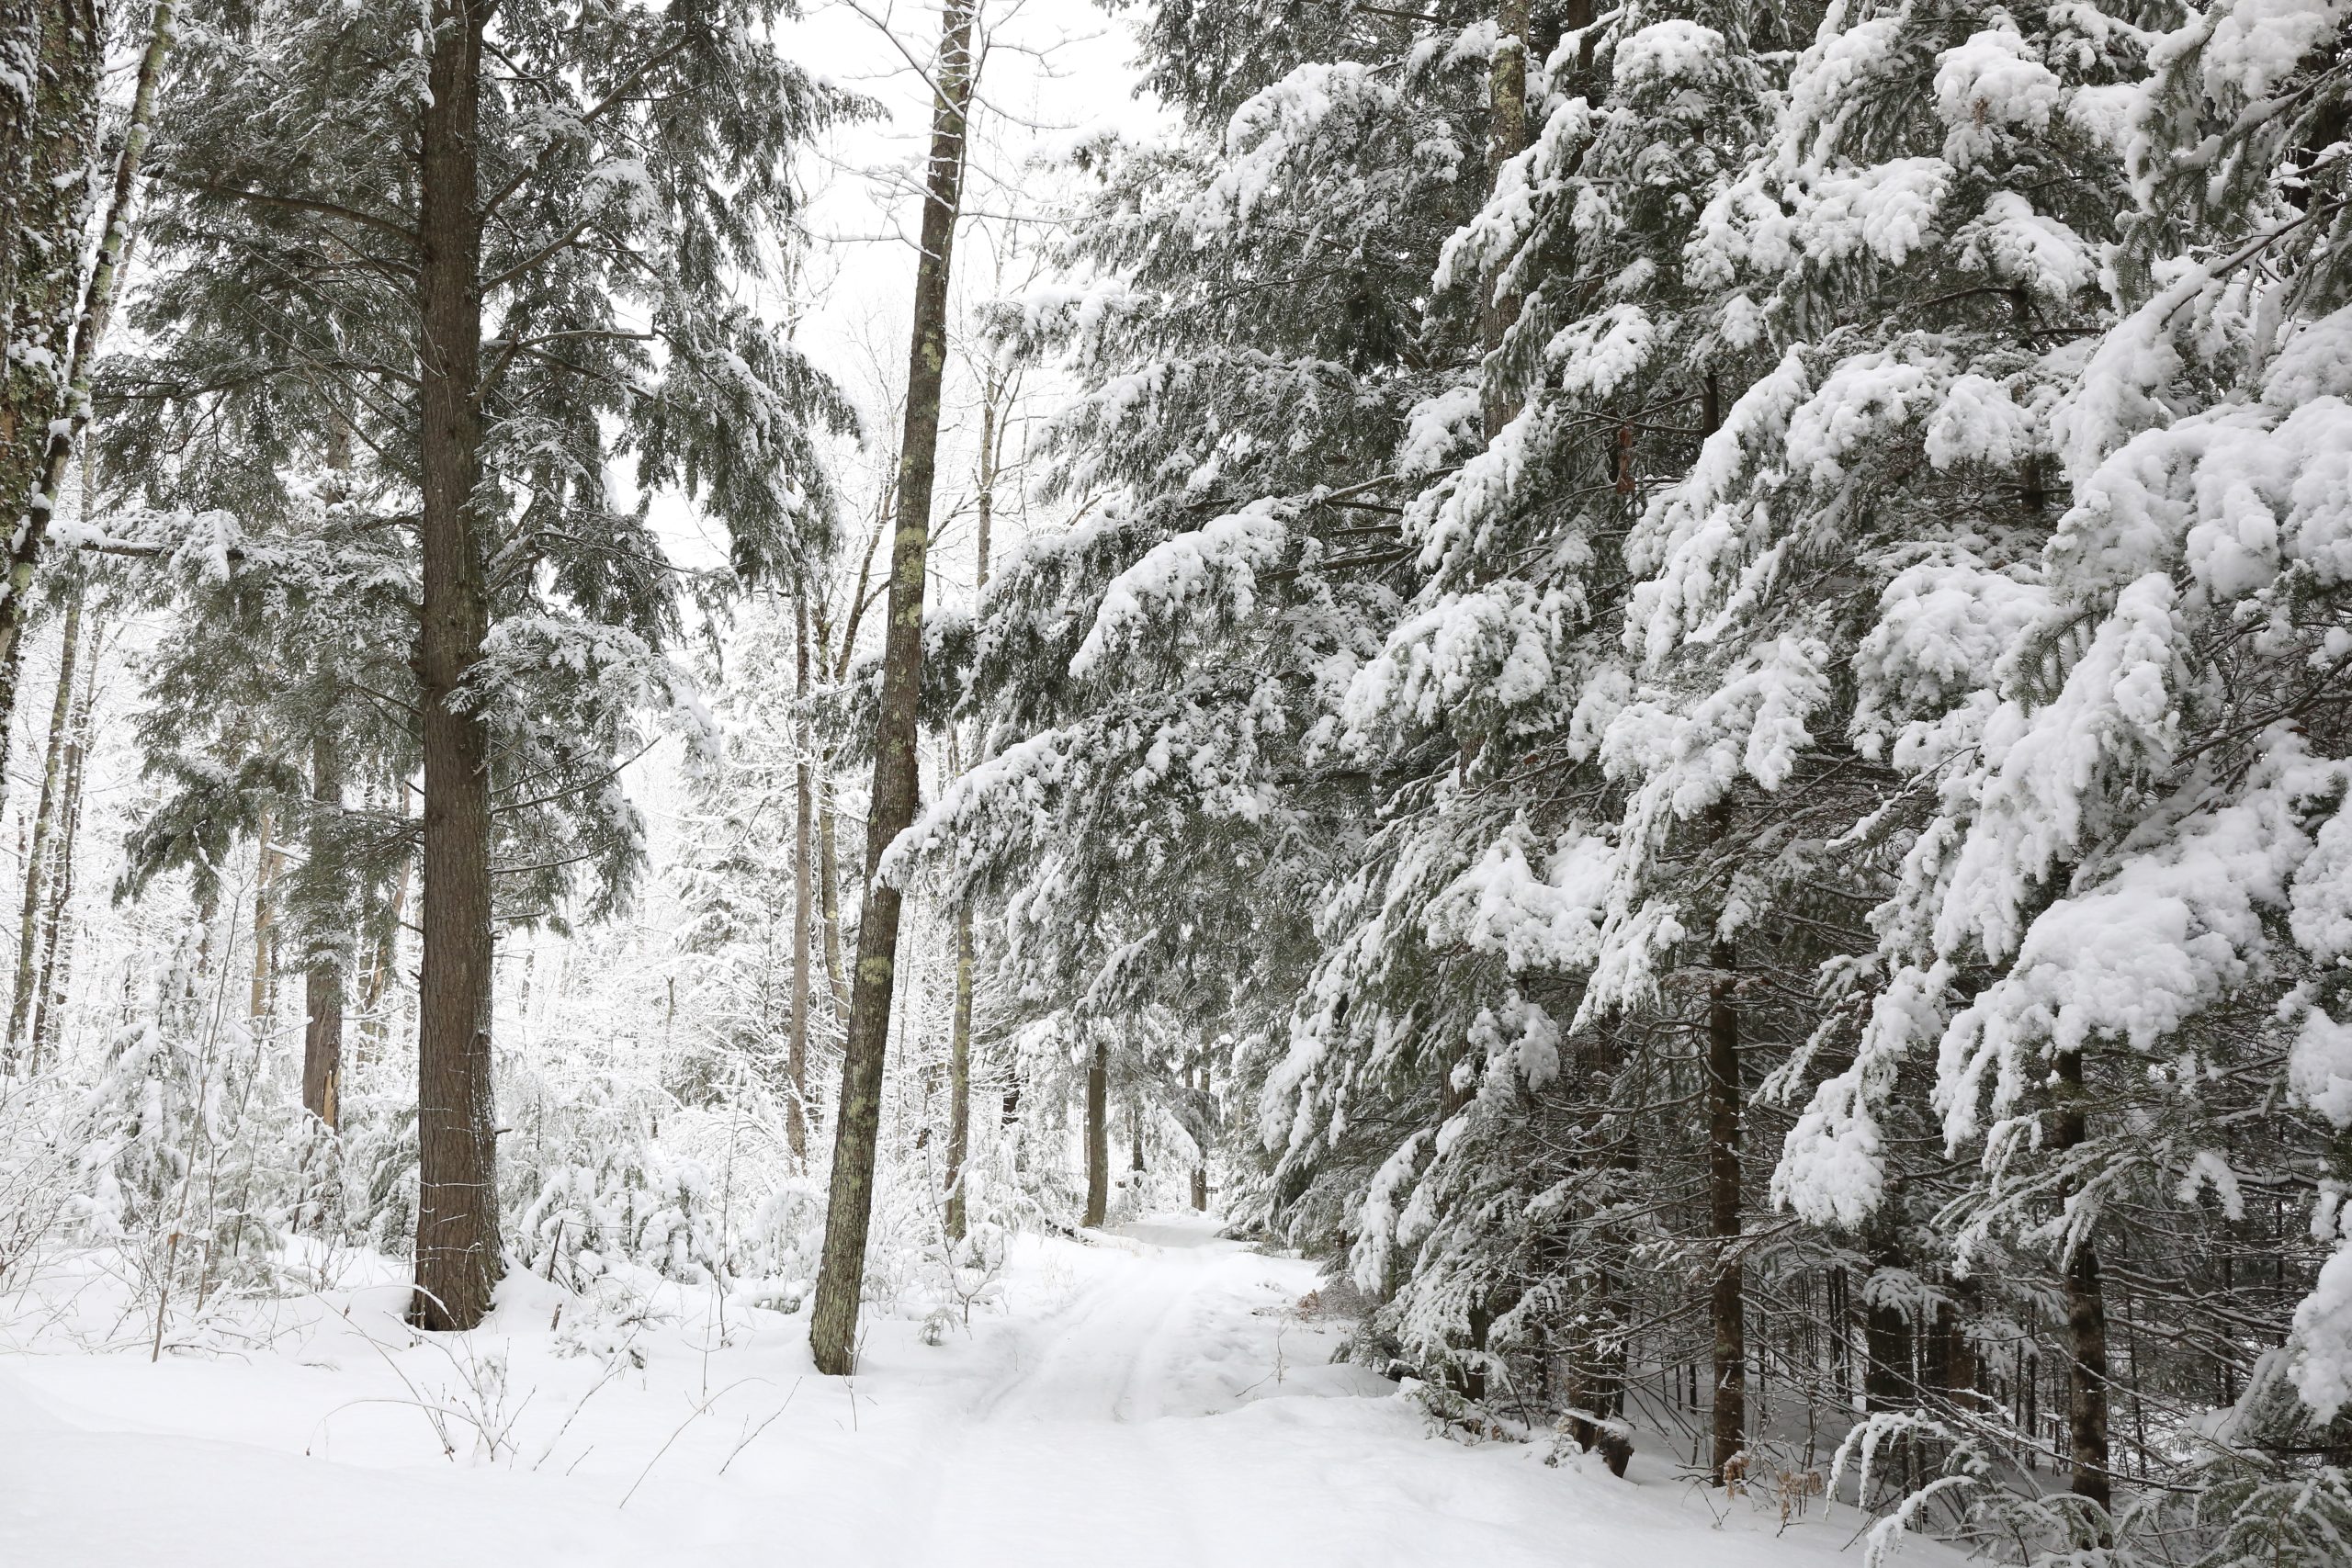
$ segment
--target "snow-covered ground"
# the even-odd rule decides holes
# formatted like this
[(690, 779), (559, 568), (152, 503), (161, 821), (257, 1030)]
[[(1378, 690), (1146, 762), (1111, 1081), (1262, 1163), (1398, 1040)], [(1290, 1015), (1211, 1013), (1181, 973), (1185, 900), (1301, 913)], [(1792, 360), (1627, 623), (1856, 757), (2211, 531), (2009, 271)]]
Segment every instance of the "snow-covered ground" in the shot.
[(1212, 1224), (1182, 1214), (1079, 1241), (1032, 1238), (1016, 1243), (994, 1300), (964, 1326), (887, 1317), (873, 1325), (853, 1382), (811, 1372), (802, 1314), (729, 1303), (726, 1315), (642, 1300), (595, 1307), (533, 1278), (508, 1280), (491, 1325), (454, 1344), (420, 1341), (399, 1325), (400, 1284), (388, 1279), (268, 1305), (199, 1352), (150, 1354), (126, 1319), (107, 1349), (62, 1348), (69, 1323), (96, 1324), (91, 1300), (55, 1303), (46, 1325), (18, 1319), (16, 1352), (0, 1359), (0, 1563), (11, 1568), (311, 1568), (455, 1561), (518, 1568), (561, 1564), (805, 1564), (1430, 1565), (1661, 1568), (1831, 1562), (1859, 1524), (1849, 1510), (1788, 1527), (1762, 1499), (1710, 1505), (1659, 1456), (1638, 1455), (1627, 1481), (1571, 1464), (1547, 1469), (1541, 1446), (1440, 1438), (1396, 1384), (1328, 1359), (1340, 1330), (1297, 1310), (1316, 1282), (1312, 1267), (1216, 1238)]

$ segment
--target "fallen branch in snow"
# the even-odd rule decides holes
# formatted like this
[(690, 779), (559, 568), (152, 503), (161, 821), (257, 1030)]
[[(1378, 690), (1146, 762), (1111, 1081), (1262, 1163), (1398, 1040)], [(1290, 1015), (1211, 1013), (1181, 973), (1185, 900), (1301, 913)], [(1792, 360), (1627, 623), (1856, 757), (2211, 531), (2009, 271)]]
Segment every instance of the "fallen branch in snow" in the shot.
[(797, 1379), (778, 1410), (748, 1432), (731, 1450), (718, 1472), (718, 1475), (723, 1476), (737, 1456), (787, 1409), (803, 1379)]
[(765, 1382), (764, 1379), (747, 1377), (729, 1383), (698, 1404), (678, 1426), (651, 1458), (616, 1506), (616, 1509), (624, 1508), (662, 1458), (693, 1422), (707, 1413), (727, 1393), (747, 1382)]

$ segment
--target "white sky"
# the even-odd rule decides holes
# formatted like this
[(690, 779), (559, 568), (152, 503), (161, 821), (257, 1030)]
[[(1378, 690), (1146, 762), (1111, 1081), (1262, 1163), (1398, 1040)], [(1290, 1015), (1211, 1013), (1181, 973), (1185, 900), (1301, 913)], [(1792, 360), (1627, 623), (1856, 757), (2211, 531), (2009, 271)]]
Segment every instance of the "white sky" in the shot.
[[(869, 441), (837, 454), (836, 479), (848, 498), (850, 549), (863, 545), (885, 468), (896, 462), (899, 388), (904, 380), (920, 202), (918, 180), (931, 130), (929, 76), (942, 20), (936, 0), (812, 0), (807, 17), (779, 30), (780, 48), (803, 67), (876, 100), (883, 115), (836, 131), (806, 163), (807, 276), (789, 295), (766, 301), (777, 320), (790, 319), (803, 351), (843, 386), (867, 416)], [(1042, 241), (1051, 180), (1035, 161), (1085, 130), (1108, 124), (1143, 133), (1161, 124), (1158, 108), (1136, 98), (1132, 17), (1106, 13), (1092, 0), (982, 0), (979, 105), (971, 120), (973, 152), (953, 270), (959, 315), (1021, 287)], [(969, 604), (974, 581), (973, 459), (978, 446), (972, 380), (951, 355), (933, 520), (932, 603)], [(629, 790), (652, 820), (657, 870), (684, 797), (669, 744), (628, 770)], [(696, 567), (722, 558), (720, 540), (676, 496), (656, 497), (652, 515), (674, 560)], [(1055, 529), (1068, 519), (1025, 507), (1017, 472), (998, 485), (994, 556), (1000, 562), (1027, 527)], [(1031, 420), (1050, 411), (1054, 389), (1036, 381), (1027, 400)], [(879, 632), (879, 608), (867, 612), (863, 641)], [(842, 780), (854, 806), (859, 780)], [(862, 840), (845, 826), (852, 854)], [(657, 926), (665, 911), (645, 912)]]
[[(838, 130), (805, 163), (809, 243), (805, 276), (770, 309), (793, 321), (799, 344), (865, 411), (871, 436), (865, 449), (840, 452), (836, 478), (851, 498), (852, 549), (861, 543), (883, 468), (896, 459), (898, 387), (903, 383), (920, 203), (919, 175), (930, 132), (930, 72), (942, 22), (937, 5), (902, 0), (816, 0), (805, 17), (780, 29), (780, 48), (803, 67), (877, 101), (882, 116)], [(1131, 16), (1110, 15), (1090, 0), (981, 0), (979, 106), (972, 119), (973, 153), (953, 268), (959, 316), (1001, 294), (1022, 292), (1042, 240), (1050, 179), (1035, 160), (1084, 130), (1109, 123), (1140, 130), (1157, 122), (1156, 111), (1135, 98)], [(970, 380), (952, 364), (934, 513), (934, 592), (951, 602), (967, 599), (973, 577), (970, 500), (977, 416)], [(712, 560), (712, 540), (684, 508), (657, 507), (679, 560)], [(1017, 474), (997, 491), (1000, 550), (1017, 539), (1025, 518)], [(1028, 414), (1042, 414), (1051, 394), (1034, 387)], [(1039, 527), (1063, 521), (1038, 515)]]

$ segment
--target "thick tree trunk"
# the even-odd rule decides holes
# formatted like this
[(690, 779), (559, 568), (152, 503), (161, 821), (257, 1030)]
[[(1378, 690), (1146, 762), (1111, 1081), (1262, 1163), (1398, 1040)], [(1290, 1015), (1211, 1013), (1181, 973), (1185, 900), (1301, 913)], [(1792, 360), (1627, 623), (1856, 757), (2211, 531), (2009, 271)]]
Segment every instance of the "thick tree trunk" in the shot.
[[(38, 125), (34, 95), (12, 90), (0, 96), (0, 236), (18, 235), (25, 219), (24, 201), (32, 195), (31, 172)], [(47, 8), (38, 0), (0, 0), (0, 47), (15, 77), (28, 83), (33, 81), (40, 53), (42, 25)], [(25, 258), (19, 245), (0, 243), (0, 334), (13, 324), (18, 273)]]
[(1714, 1390), (1712, 1423), (1711, 1475), (1721, 1483), (1725, 1467), (1745, 1447), (1747, 1364), (1746, 1359), (1742, 1201), (1740, 1033), (1735, 975), (1737, 956), (1733, 942), (1719, 940), (1711, 953), (1712, 979), (1707, 1021), (1706, 1086), (1710, 1217), (1716, 1258), (1711, 1299)]
[[(2109, 1370), (2104, 1294), (2094, 1226), (2077, 1241), (2065, 1263), (2066, 1328), (2070, 1364), (2068, 1417), (2072, 1471), (2070, 1491), (2105, 1509), (2112, 1505), (2109, 1462)], [(2081, 1052), (2063, 1050), (2056, 1055), (2057, 1101), (2051, 1141), (2053, 1154), (2063, 1159), (2087, 1140), (2086, 1106)]]
[[(786, 1064), (793, 1103), (787, 1127), (788, 1147), (796, 1162), (805, 1163), (807, 1156), (808, 1007), (810, 997), (812, 884), (815, 868), (811, 863), (813, 793), (811, 773), (805, 748), (808, 738), (804, 724), (801, 728), (802, 755), (796, 764), (795, 881), (791, 1029)], [(796, 694), (805, 700), (810, 684), (806, 588), (796, 588)]]
[(40, 789), (26, 855), (17, 961), (3, 1061), (6, 1071), (16, 1070), (32, 1019), (42, 898), (60, 802), (76, 665), (80, 650), (83, 595), (78, 586), (69, 599), (62, 636), (59, 673), (49, 727)]
[(452, 701), (481, 656), (488, 624), (475, 491), (480, 475), (481, 246), (477, 131), (484, 0), (435, 0), (426, 105), (422, 115), (419, 243), (422, 605), (414, 663), (420, 687), (424, 773), (419, 1063), (420, 1192), (412, 1323), (427, 1329), (470, 1329), (486, 1314), (501, 1266), (492, 1073), (492, 907), (489, 739), (483, 719)]
[(1099, 1040), (1094, 1044), (1088, 1069), (1085, 1087), (1085, 1122), (1086, 1201), (1081, 1224), (1090, 1227), (1101, 1226), (1106, 1219), (1108, 1196), (1107, 1044)]
[[(136, 177), (151, 133), (158, 80), (169, 48), (175, 0), (158, 0), (153, 8), (95, 263), (76, 295), (85, 189), (79, 176), (88, 164), (96, 139), (103, 27), (91, 0), (34, 0), (42, 22), (29, 184), (15, 199), (20, 234), (34, 253), (18, 256), (8, 333), (9, 356), (0, 387), (0, 515), (12, 526), (5, 581), (0, 581), (0, 720), (15, 710), (34, 578), (72, 456), (86, 425), (95, 357), (106, 333), (128, 250)], [(6, 795), (6, 726), (0, 722), (0, 796)]]
[(74, 944), (61, 941), (74, 889), (75, 853), (96, 691), (99, 639), (94, 635), (83, 691), (70, 720), (66, 751), (64, 796), (61, 815), (62, 829), (50, 886), (49, 903), (37, 982), (38, 997), (28, 1058), (29, 1070), (37, 1072), (45, 1055), (58, 1044)]
[(965, 162), (965, 116), (972, 82), (971, 41), (977, 0), (952, 0), (944, 16), (915, 293), (905, 416), (865, 867), (867, 891), (861, 913), (824, 1246), (812, 1312), (811, 1348), (819, 1371), (835, 1376), (852, 1371), (871, 1206), (882, 1082), (895, 978), (901, 894), (876, 876), (882, 852), (914, 818), (919, 794), (918, 712), (922, 648), (922, 627), (944, 364), (951, 256)]
[[(345, 975), (347, 933), (340, 929), (329, 933), (312, 932), (305, 972), (306, 1022), (303, 1081), (303, 1107), (331, 1131), (339, 1129)], [(333, 736), (323, 730), (313, 739), (312, 781), (316, 820), (309, 851), (314, 863), (323, 863), (330, 852), (331, 814), (340, 809), (342, 794), (340, 757)]]

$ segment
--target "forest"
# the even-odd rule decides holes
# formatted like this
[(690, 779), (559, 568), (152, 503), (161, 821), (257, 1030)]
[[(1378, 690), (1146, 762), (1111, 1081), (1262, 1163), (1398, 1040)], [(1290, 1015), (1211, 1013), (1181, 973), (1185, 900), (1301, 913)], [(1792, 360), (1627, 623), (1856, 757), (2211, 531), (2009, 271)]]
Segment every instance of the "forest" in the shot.
[(0, 6), (0, 1561), (34, 1567), (410, 1562), (427, 1550), (536, 1563), (1529, 1563), (2342, 1568), (2352, 1538), (2352, 0), (6, 0)]

